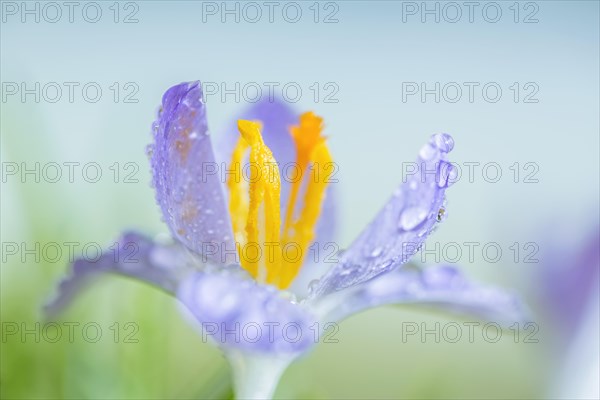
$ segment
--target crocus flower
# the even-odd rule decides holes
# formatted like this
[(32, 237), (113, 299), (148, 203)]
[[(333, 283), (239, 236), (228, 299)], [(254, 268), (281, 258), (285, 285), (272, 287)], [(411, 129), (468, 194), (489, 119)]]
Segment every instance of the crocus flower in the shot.
[[(454, 267), (446, 265), (419, 269), (404, 265), (445, 217), (445, 193), (452, 180), (452, 168), (447, 158), (455, 143), (448, 134), (435, 134), (420, 150), (414, 173), (396, 190), (380, 212), (331, 267), (324, 265), (307, 290), (292, 285), (302, 266), (311, 263), (306, 256), (311, 243), (330, 241), (334, 222), (333, 192), (327, 183), (332, 173), (332, 160), (323, 131), (323, 120), (311, 112), (302, 114), (294, 127), (294, 114), (279, 102), (261, 102), (237, 125), (241, 136), (229, 131), (220, 146), (227, 154), (215, 154), (208, 129), (200, 82), (177, 84), (164, 94), (158, 118), (153, 125), (154, 142), (149, 149), (156, 198), (174, 241), (166, 244), (135, 232), (124, 233), (120, 240), (124, 256), (133, 242), (138, 262), (127, 262), (127, 257), (115, 257), (114, 248), (95, 262), (76, 260), (69, 276), (61, 282), (58, 295), (48, 306), (48, 311), (55, 312), (70, 300), (84, 281), (98, 272), (113, 272), (145, 281), (174, 295), (197, 321), (203, 333), (222, 349), (232, 365), (236, 395), (241, 398), (270, 398), (282, 373), (291, 362), (312, 347), (326, 323), (338, 321), (367, 308), (393, 303), (422, 303), (499, 322), (512, 323), (522, 319), (522, 307), (515, 297), (501, 290), (473, 283)], [(284, 166), (292, 161), (299, 172), (299, 179), (282, 179)], [(300, 258), (285, 257), (285, 249), (291, 246), (299, 250)], [(250, 172), (249, 179), (237, 179), (248, 164)], [(227, 165), (226, 176), (215, 171)]]

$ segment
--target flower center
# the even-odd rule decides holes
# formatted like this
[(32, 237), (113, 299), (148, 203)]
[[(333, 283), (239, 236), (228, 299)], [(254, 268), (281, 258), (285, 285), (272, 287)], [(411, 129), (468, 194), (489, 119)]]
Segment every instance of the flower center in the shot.
[[(241, 135), (232, 155), (227, 182), (229, 193), (229, 208), (237, 249), (242, 267), (256, 279), (284, 289), (289, 286), (298, 273), (308, 252), (308, 248), (314, 239), (316, 226), (321, 210), (326, 188), (334, 170), (331, 156), (321, 132), (323, 119), (310, 112), (301, 115), (299, 125), (290, 128), (290, 132), (296, 147), (296, 160), (295, 169), (298, 174), (291, 183), (289, 198), (282, 227), (280, 212), (281, 179), (276, 161), (271, 151), (263, 141), (260, 123), (243, 120), (238, 120), (238, 128)], [(242, 179), (242, 166), (249, 149), (249, 176)], [(301, 190), (303, 190), (303, 201), (302, 208), (298, 205)]]

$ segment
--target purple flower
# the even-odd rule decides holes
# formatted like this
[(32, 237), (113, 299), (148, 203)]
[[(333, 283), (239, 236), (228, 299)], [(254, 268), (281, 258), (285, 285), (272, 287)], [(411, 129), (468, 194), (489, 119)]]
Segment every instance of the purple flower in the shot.
[[(325, 264), (308, 288), (292, 284), (301, 267), (308, 263), (306, 255), (310, 244), (332, 241), (335, 224), (335, 195), (332, 185), (327, 184), (334, 166), (322, 132), (322, 119), (312, 113), (302, 114), (299, 119), (284, 105), (276, 101), (259, 103), (236, 124), (242, 137), (228, 131), (215, 154), (208, 130), (206, 110), (199, 81), (174, 86), (164, 94), (157, 121), (153, 125), (154, 141), (149, 150), (157, 201), (175, 242), (162, 243), (133, 232), (125, 233), (120, 240), (122, 250), (132, 246), (136, 249), (135, 263), (108, 251), (97, 261), (76, 260), (69, 276), (61, 282), (58, 295), (46, 308), (55, 313), (69, 301), (84, 281), (94, 274), (108, 271), (133, 277), (154, 285), (176, 296), (206, 335), (222, 348), (234, 366), (235, 386), (239, 397), (270, 397), (279, 375), (292, 360), (315, 344), (315, 338), (326, 323), (340, 320), (363, 309), (393, 303), (422, 303), (507, 324), (522, 320), (524, 311), (515, 297), (501, 290), (476, 284), (470, 281), (456, 268), (446, 265), (420, 269), (405, 265), (445, 217), (445, 194), (454, 172), (447, 158), (455, 143), (449, 134), (436, 134), (421, 148), (413, 173), (394, 193), (379, 213), (327, 272)], [(284, 256), (291, 246), (299, 250), (300, 257)], [(291, 165), (298, 172), (293, 179), (287, 179)], [(244, 170), (250, 171), (245, 180)]]

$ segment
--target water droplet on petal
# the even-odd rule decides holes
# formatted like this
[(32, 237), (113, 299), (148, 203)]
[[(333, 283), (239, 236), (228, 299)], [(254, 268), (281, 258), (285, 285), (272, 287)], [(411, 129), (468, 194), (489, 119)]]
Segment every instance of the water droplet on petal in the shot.
[(419, 206), (415, 206), (406, 209), (401, 213), (398, 226), (401, 229), (407, 231), (411, 230), (423, 223), (426, 218), (428, 213), (427, 209)]
[(391, 259), (389, 259), (387, 260), (378, 266), (378, 269), (384, 270), (388, 268), (394, 264), (394, 261)]
[(308, 292), (311, 294), (313, 294), (319, 285), (320, 281), (319, 279), (314, 279), (310, 281), (308, 285)]
[(379, 257), (382, 253), (383, 252), (383, 248), (379, 246), (377, 246), (371, 251), (369, 255), (371, 258), (375, 258)]
[(450, 163), (446, 161), (441, 161), (439, 165), (439, 172), (437, 176), (438, 180), (437, 184), (441, 188), (446, 188), (450, 186), (455, 182), (458, 175), (458, 170)]
[(454, 145), (454, 140), (449, 134), (445, 133), (441, 133), (433, 135), (430, 142), (441, 151), (447, 153), (453, 149)]
[(340, 271), (339, 275), (342, 276), (346, 276), (350, 274), (352, 270), (352, 265), (349, 263), (343, 263), (341, 267), (342, 271)]
[(148, 144), (150, 145), (147, 145), (145, 151), (146, 149), (146, 155), (149, 157), (147, 158), (151, 158), (153, 155), (154, 146), (152, 144)]

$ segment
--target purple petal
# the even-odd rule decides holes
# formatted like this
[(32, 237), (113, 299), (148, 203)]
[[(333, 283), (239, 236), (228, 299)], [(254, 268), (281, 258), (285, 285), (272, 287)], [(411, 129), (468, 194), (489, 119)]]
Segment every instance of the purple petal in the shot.
[(45, 306), (45, 310), (48, 315), (54, 315), (58, 313), (68, 305), (86, 284), (103, 273), (111, 272), (134, 278), (153, 285), (169, 293), (174, 293), (181, 279), (192, 271), (190, 254), (184, 247), (178, 244), (166, 245), (159, 244), (146, 237), (134, 232), (127, 232), (122, 235), (114, 245), (104, 252), (96, 259), (78, 259), (74, 261), (69, 275), (60, 282), (56, 296)]
[(599, 283), (600, 271), (600, 229), (596, 226), (591, 235), (587, 235), (584, 242), (578, 247), (572, 248), (565, 248), (564, 240), (553, 245), (549, 242), (545, 247), (535, 278), (535, 286), (540, 292), (542, 303), (546, 306), (544, 311), (548, 312), (556, 325), (555, 331), (564, 341), (575, 336), (583, 320), (590, 303), (597, 299)]
[(466, 315), (472, 315), (507, 327), (516, 322), (521, 323), (528, 322), (528, 311), (516, 296), (501, 289), (477, 284), (470, 281), (455, 267), (444, 265), (430, 267), (420, 270), (414, 268), (404, 267), (359, 286), (351, 289), (347, 293), (340, 293), (340, 300), (327, 315), (328, 320), (340, 320), (350, 315), (366, 309), (382, 305), (402, 303), (430, 305), (443, 310)]
[(200, 254), (205, 254), (217, 263), (229, 263), (233, 260), (224, 259), (223, 255), (235, 257), (234, 251), (230, 253), (214, 251), (216, 245), (220, 249), (235, 249), (228, 210), (224, 199), (222, 183), (213, 151), (206, 121), (206, 109), (202, 97), (202, 90), (199, 82), (180, 84), (169, 89), (163, 96), (162, 107), (157, 120), (153, 123), (154, 144), (149, 147), (153, 177), (153, 184), (156, 190), (156, 197), (166, 221), (173, 235), (190, 249)]
[(214, 273), (197, 272), (183, 282), (178, 292), (178, 297), (201, 325), (203, 330), (203, 338), (211, 338), (218, 344), (226, 348), (235, 348), (258, 352), (294, 353), (306, 350), (314, 343), (314, 333), (310, 327), (316, 322), (304, 308), (283, 297), (282, 293), (270, 286), (261, 285), (250, 279), (227, 270)]
[(408, 175), (404, 182), (394, 193), (392, 197), (376, 217), (340, 257), (340, 262), (327, 273), (313, 292), (313, 296), (324, 295), (367, 281), (408, 261), (420, 248), (428, 236), (445, 216), (445, 191), (455, 177), (455, 171), (447, 159), (447, 155), (453, 148), (454, 142), (449, 134), (438, 134), (432, 136), (429, 142), (421, 149), (417, 161), (407, 166)]

